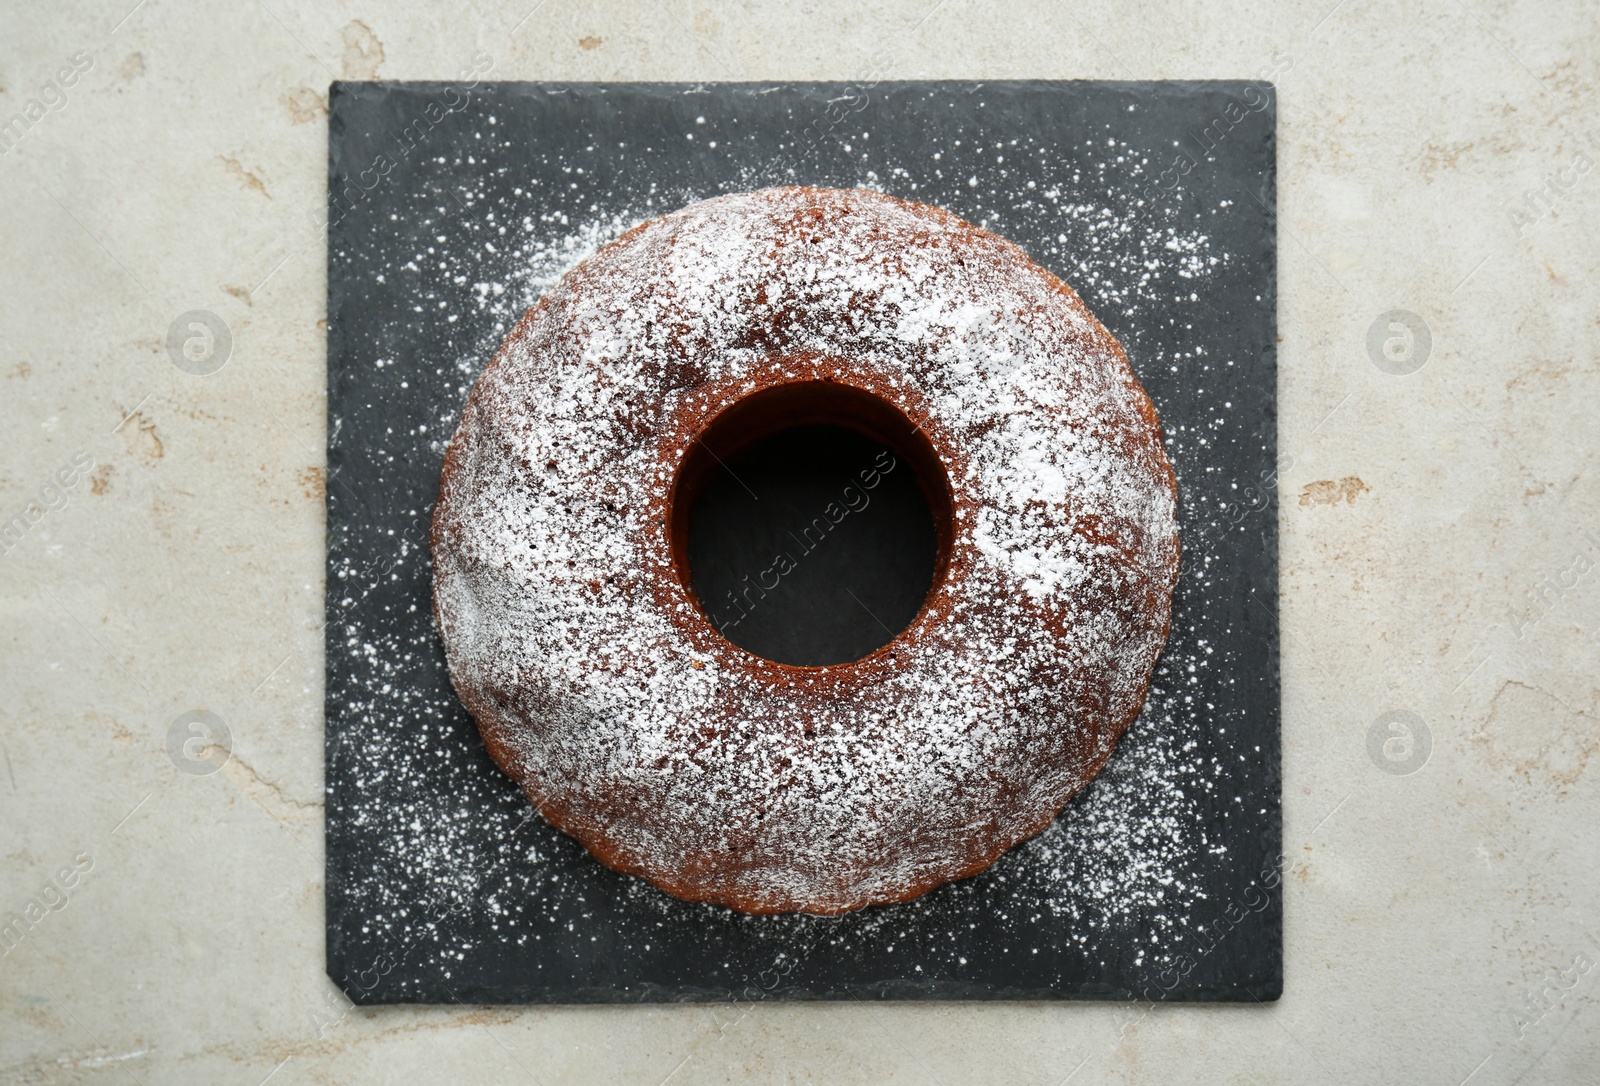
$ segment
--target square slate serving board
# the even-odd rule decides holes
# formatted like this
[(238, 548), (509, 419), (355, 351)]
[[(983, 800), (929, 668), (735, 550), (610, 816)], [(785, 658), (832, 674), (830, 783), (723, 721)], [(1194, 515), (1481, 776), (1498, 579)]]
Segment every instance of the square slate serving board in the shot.
[[(1277, 613), (1274, 106), (1270, 85), (1249, 83), (871, 82), (833, 84), (334, 84), (330, 120), (326, 700), (327, 970), (356, 1002), (614, 1002), (838, 998), (1272, 1000), (1281, 992), (1279, 690)], [(443, 450), (475, 375), (513, 322), (568, 265), (638, 221), (720, 193), (788, 183), (871, 188), (944, 207), (1015, 242), (1071, 284), (1122, 343), (1160, 413), (1179, 482), (1183, 562), (1170, 640), (1145, 707), (1104, 772), (1047, 831), (980, 874), (910, 902), (837, 917), (751, 917), (678, 901), (598, 865), (576, 843), (545, 825), (491, 761), (452, 691), (431, 613), (427, 534)]]

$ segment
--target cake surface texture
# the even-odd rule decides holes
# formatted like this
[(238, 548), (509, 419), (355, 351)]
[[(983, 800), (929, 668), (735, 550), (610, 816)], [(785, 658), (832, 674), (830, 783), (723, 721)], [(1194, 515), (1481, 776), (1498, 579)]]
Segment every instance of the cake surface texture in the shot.
[[(578, 264), (521, 319), (478, 379), (447, 451), (433, 523), (434, 608), (454, 684), (494, 758), (546, 818), (611, 868), (644, 878), (671, 895), (752, 912), (837, 912), (909, 899), (980, 870), (1046, 826), (1101, 769), (1140, 708), (1167, 634), (1179, 559), (1175, 482), (1155, 411), (1116, 341), (1068, 287), (1014, 245), (940, 209), (861, 190), (775, 188), (711, 199), (641, 224)], [(686, 489), (706, 447), (719, 462), (738, 450), (709, 437), (728, 413), (860, 425), (916, 471), (940, 525), (938, 574), (919, 614), (892, 641), (860, 660), (823, 667), (791, 667), (752, 655), (721, 637), (696, 601), (681, 550)]]

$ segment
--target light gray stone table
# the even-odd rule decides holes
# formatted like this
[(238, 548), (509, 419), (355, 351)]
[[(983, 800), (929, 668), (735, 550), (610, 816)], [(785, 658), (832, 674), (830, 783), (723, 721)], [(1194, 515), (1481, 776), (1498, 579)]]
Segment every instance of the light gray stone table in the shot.
[[(108, 2), (64, 7), (34, 0), (0, 12), (0, 119), (23, 117), (0, 135), (0, 521), (25, 520), (0, 557), (0, 910), (25, 916), (0, 964), (0, 1080), (31, 1083), (663, 1082), (1245, 1082), (1574, 1083), (1600, 1080), (1599, 781), (1587, 773), (1600, 740), (1600, 485), (1593, 473), (1599, 416), (1600, 19), (1578, 2), (979, 4), (964, 0), (872, 4), (536, 3), (397, 10), (369, 4)], [(322, 973), (321, 766), (324, 245), (309, 222), (325, 193), (325, 88), (332, 78), (450, 79), (481, 49), (496, 79), (839, 79), (886, 62), (888, 78), (1273, 77), (1280, 88), (1282, 575), (1287, 922), (1285, 998), (1271, 1007), (1161, 1008), (1145, 1016), (1118, 1005), (765, 1005), (742, 1007), (348, 1009)], [(226, 367), (199, 377), (175, 366), (165, 342), (173, 320), (192, 309), (218, 314), (233, 339)], [(170, 722), (200, 708), (227, 722), (232, 754), (219, 772), (187, 775), (166, 749)], [(1411, 735), (1368, 747), (1375, 721), (1409, 712)], [(1424, 366), (1418, 334), (1377, 318), (1398, 309), (1429, 334)]]

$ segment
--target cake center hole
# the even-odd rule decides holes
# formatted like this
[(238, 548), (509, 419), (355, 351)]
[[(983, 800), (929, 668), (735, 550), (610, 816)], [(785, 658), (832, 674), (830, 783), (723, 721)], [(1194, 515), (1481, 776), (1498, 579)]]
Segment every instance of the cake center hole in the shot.
[[(801, 395), (786, 412), (780, 395), (763, 410), (725, 413), (697, 441), (680, 476), (679, 496), (688, 506), (674, 509), (679, 567), (703, 613), (723, 637), (749, 652), (777, 663), (816, 667), (854, 661), (891, 642), (917, 617), (940, 573), (949, 532), (948, 485), (930, 445), (890, 406), (874, 399), (876, 410), (818, 410)], [(823, 399), (865, 397), (864, 392), (823, 388)]]

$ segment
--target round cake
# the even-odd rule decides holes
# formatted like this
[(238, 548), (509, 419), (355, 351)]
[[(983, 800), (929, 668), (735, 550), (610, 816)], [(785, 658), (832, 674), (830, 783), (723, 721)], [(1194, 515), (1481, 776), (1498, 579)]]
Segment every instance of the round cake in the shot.
[[(434, 604), (453, 682), (495, 759), (549, 822), (578, 840), (601, 862), (681, 898), (752, 912), (834, 913), (907, 899), (980, 870), (1047, 825), (1102, 768), (1141, 706), (1167, 631), (1178, 564), (1174, 480), (1155, 412), (1119, 345), (1070, 288), (1012, 244), (943, 210), (867, 191), (789, 187), (715, 198), (641, 224), (572, 268), (518, 323), (476, 383), (447, 452), (433, 524)], [(868, 435), (891, 452), (860, 475), (905, 466), (914, 472), (934, 518), (938, 552), (934, 582), (917, 617), (878, 651), (848, 663), (802, 668), (756, 657), (718, 634), (695, 595), (687, 556), (688, 510), (708, 480), (752, 441), (803, 423), (830, 423)]]

